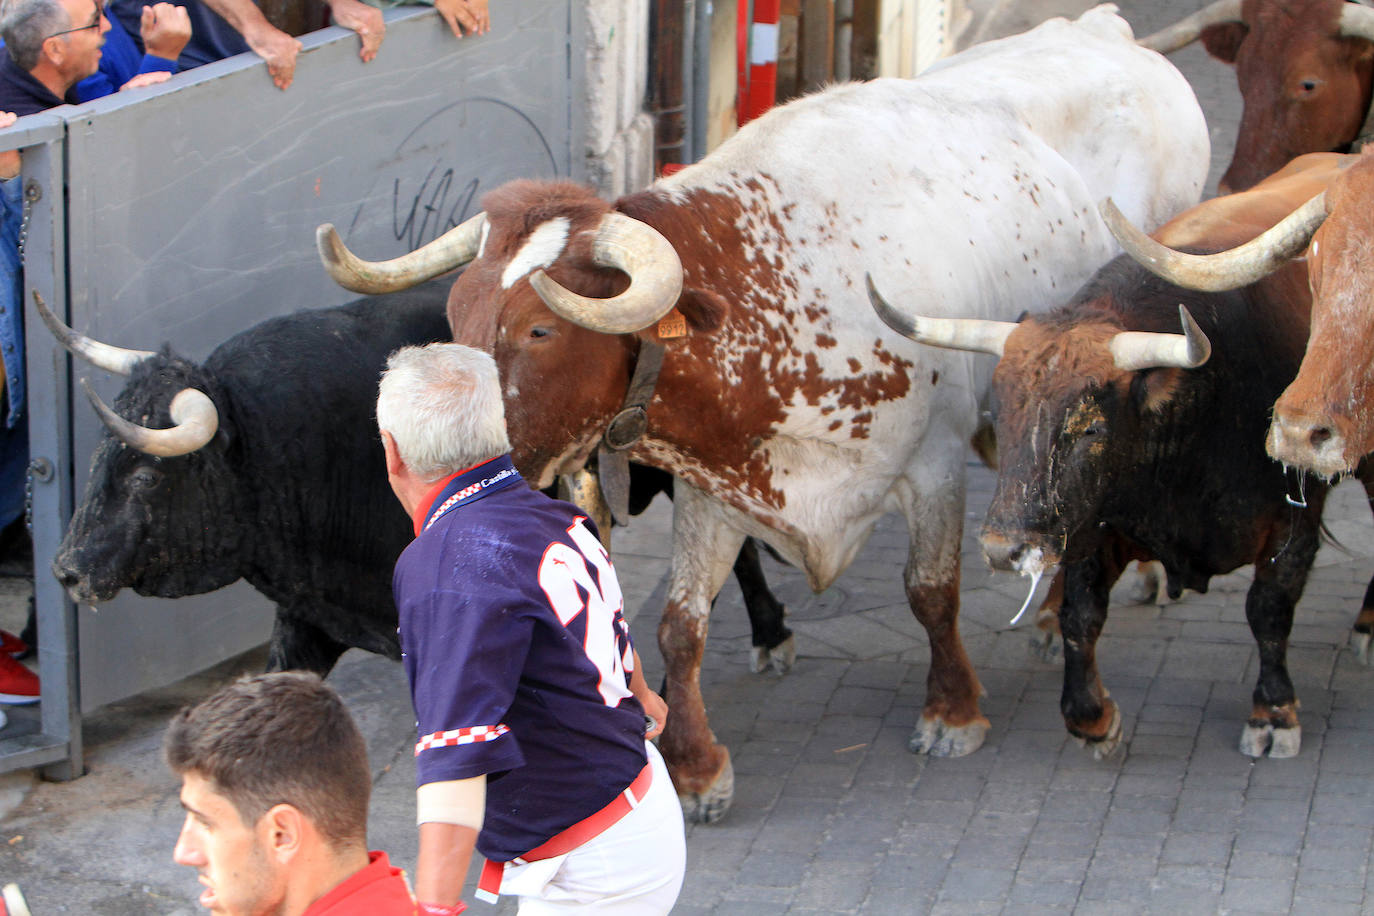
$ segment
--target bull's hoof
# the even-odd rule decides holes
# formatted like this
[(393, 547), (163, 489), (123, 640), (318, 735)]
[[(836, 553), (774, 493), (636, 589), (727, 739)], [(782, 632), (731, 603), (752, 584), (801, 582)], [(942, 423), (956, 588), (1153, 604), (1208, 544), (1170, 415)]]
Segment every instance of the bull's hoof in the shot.
[(908, 742), (908, 749), (913, 753), (941, 757), (959, 757), (973, 753), (983, 744), (990, 725), (987, 719), (981, 716), (965, 725), (957, 727), (949, 725), (939, 718), (922, 715)]
[(1124, 587), (1124, 597), (1128, 603), (1138, 605), (1162, 605), (1167, 603), (1167, 577), (1162, 564), (1157, 561), (1136, 563), (1134, 579)]
[(1123, 732), (1122, 719), (1119, 708), (1112, 700), (1106, 699), (1103, 704), (1110, 709), (1104, 708), (1104, 716), (1110, 713), (1105, 729), (1099, 734), (1085, 734), (1071, 729), (1071, 735), (1079, 746), (1091, 752), (1094, 759), (1100, 761), (1111, 757), (1120, 746)]
[(1371, 643), (1374, 639), (1370, 632), (1364, 632), (1358, 630), (1352, 630), (1349, 645), (1352, 652), (1360, 663), (1366, 666), (1371, 666)]
[(732, 803), (734, 786), (733, 769), (728, 750), (723, 745), (714, 745), (713, 750), (719, 751), (722, 762), (715, 775), (705, 787), (696, 791), (684, 791), (679, 787), (678, 795), (685, 819), (688, 823), (712, 823), (722, 818)]
[(796, 657), (795, 637), (791, 634), (776, 646), (770, 649), (762, 646), (754, 646), (751, 650), (751, 671), (757, 674), (771, 669), (775, 674), (781, 677), (789, 672), (795, 663)]
[(1260, 757), (1267, 756), (1278, 759), (1290, 758), (1299, 755), (1301, 744), (1301, 726), (1277, 727), (1270, 722), (1257, 723), (1252, 721), (1247, 723), (1242, 733), (1239, 748), (1242, 753), (1251, 757)]
[(1028, 643), (1028, 651), (1033, 658), (1046, 663), (1057, 663), (1062, 657), (1062, 640), (1057, 632), (1044, 631), (1037, 628), (1031, 631)]

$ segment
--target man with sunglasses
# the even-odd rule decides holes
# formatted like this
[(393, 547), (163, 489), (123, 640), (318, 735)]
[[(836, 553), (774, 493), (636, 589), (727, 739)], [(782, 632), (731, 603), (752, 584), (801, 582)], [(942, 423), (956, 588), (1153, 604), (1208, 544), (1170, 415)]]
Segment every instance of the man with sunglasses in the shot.
[[(78, 82), (96, 73), (100, 64), (105, 36), (112, 26), (96, 0), (18, 0), (7, 6), (0, 28), (6, 46), (0, 53), (0, 112), (8, 111), (20, 116), (31, 114), (66, 103), (79, 101), (72, 89)], [(130, 88), (166, 79), (166, 75), (160, 73), (137, 78), (120, 88)]]

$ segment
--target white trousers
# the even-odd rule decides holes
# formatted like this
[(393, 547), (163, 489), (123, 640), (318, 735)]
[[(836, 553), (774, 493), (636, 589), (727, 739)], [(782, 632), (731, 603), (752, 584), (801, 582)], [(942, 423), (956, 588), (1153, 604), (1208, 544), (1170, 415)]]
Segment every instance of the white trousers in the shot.
[(657, 748), (646, 742), (647, 753), (654, 775), (649, 791), (637, 806), (600, 835), (563, 856), (507, 867), (502, 878), (501, 895), (514, 894), (520, 896), (519, 916), (551, 916), (573, 913), (611, 914), (615, 916), (666, 916), (675, 904), (685, 873), (685, 840), (682, 811), (667, 770)]

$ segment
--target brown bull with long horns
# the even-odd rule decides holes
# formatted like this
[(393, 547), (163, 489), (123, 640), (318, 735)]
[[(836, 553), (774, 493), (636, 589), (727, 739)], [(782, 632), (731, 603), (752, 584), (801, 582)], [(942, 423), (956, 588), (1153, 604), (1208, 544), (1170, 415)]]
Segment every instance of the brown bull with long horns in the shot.
[(1167, 54), (1198, 40), (1215, 59), (1234, 65), (1244, 107), (1232, 159), (1218, 185), (1223, 193), (1246, 189), (1299, 155), (1312, 152), (1354, 152), (1374, 131), (1371, 102), (1374, 97), (1374, 8), (1343, 0), (1218, 0), (1174, 25), (1141, 40), (1141, 45)]

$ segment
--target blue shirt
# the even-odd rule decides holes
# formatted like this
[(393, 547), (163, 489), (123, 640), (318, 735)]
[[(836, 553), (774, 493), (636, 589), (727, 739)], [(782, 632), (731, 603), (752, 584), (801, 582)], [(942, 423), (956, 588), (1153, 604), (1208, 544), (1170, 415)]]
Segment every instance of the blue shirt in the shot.
[(0, 48), (0, 111), (12, 112), (19, 116), (34, 114), (65, 103), (75, 103), (75, 97), (69, 94), (68, 99), (59, 98), (28, 72), (19, 67), (10, 57), (7, 48)]
[(507, 454), (443, 480), (420, 506), (419, 534), (398, 559), (393, 583), (404, 659), (417, 718), (417, 779), (419, 784), (487, 775), (486, 819), (476, 847), (488, 859), (508, 862), (606, 806), (631, 783), (646, 764), (643, 709), (629, 691), (633, 654), (615, 573), (593, 527), (576, 507), (528, 488)]
[[(114, 93), (135, 76), (142, 73), (161, 71), (172, 73), (178, 72), (177, 61), (143, 53), (122, 24), (116, 15), (112, 4), (106, 4), (105, 13), (111, 25), (102, 48), (102, 55), (97, 73), (78, 82), (72, 89), (77, 101), (84, 102)], [(141, 22), (138, 30), (141, 36)]]
[[(177, 0), (187, 11), (193, 34), (177, 61), (179, 68), (185, 70), (249, 51), (249, 46), (237, 30), (200, 0)], [(109, 0), (107, 11), (112, 21), (117, 18), (141, 54), (141, 18), (145, 0)]]

